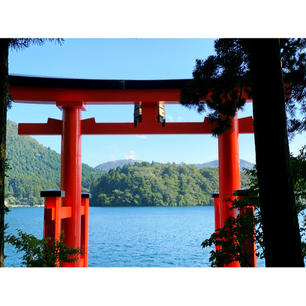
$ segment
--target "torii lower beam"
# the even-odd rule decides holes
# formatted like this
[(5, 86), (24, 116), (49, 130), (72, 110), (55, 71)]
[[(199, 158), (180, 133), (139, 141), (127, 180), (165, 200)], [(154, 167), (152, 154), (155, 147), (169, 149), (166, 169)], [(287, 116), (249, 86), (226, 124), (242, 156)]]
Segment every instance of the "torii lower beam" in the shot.
[[(160, 124), (146, 126), (141, 123), (135, 127), (133, 123), (96, 123), (94, 118), (87, 119), (81, 120), (81, 135), (130, 135), (153, 134), (160, 135), (165, 134), (211, 134), (211, 131), (214, 125), (210, 123), (209, 118), (205, 118), (204, 122), (181, 122), (165, 123), (164, 127)], [(21, 135), (62, 135), (62, 120), (48, 118), (47, 123), (20, 123), (18, 126), (18, 133)], [(253, 133), (253, 121), (252, 117), (238, 118), (239, 130), (239, 134)]]

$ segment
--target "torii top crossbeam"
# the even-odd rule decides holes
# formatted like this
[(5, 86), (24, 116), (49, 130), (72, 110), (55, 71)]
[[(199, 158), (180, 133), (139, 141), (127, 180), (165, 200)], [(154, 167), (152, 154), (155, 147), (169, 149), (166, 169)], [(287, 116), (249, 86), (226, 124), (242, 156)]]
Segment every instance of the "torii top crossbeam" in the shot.
[[(213, 127), (207, 118), (204, 122), (185, 122), (167, 123), (163, 126), (153, 119), (157, 118), (157, 110), (156, 105), (161, 101), (166, 104), (178, 104), (180, 100), (180, 92), (183, 86), (188, 83), (191, 79), (163, 80), (101, 80), (79, 79), (46, 78), (38, 77), (10, 76), (9, 81), (10, 84), (9, 89), (13, 97), (15, 102), (25, 103), (46, 104), (54, 104), (60, 107), (82, 107), (84, 110), (85, 105), (133, 104), (142, 103), (142, 115), (143, 119), (141, 124), (136, 127), (131, 123), (96, 123), (94, 118), (82, 120), (81, 134), (152, 134), (210, 134)], [(59, 120), (49, 119), (47, 124), (20, 124), (19, 128), (19, 132), (23, 134), (50, 135), (61, 134), (61, 124)], [(249, 117), (239, 119), (239, 133), (253, 133), (253, 128), (252, 119)]]
[(16, 102), (21, 101), (26, 103), (26, 99), (32, 103), (48, 103), (52, 104), (60, 101), (71, 102), (82, 101), (86, 104), (133, 104), (137, 101), (147, 102), (150, 101), (164, 101), (168, 103), (178, 103), (181, 89), (190, 79), (168, 80), (109, 80), (77, 79), (48, 78), (36, 77), (10, 76), (10, 91)]
[[(37, 77), (16, 76), (12, 75), (9, 77), (10, 91), (14, 98), (15, 102), (46, 104), (55, 104), (61, 102), (71, 102), (82, 101), (86, 104), (133, 104), (141, 100), (144, 103), (155, 101), (163, 101), (168, 104), (177, 104), (180, 100), (180, 92), (184, 85), (191, 81), (190, 79), (154, 80), (112, 80), (80, 79), (54, 78)], [(249, 101), (249, 97), (245, 94), (245, 98)]]

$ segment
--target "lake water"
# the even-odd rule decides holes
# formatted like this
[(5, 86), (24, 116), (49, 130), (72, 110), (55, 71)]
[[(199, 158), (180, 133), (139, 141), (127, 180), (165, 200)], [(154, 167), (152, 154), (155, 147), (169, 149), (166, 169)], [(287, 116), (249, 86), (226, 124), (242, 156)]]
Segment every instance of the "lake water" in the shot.
[[(202, 249), (201, 242), (212, 234), (214, 230), (214, 207), (144, 207), (132, 208), (114, 207), (110, 208), (90, 207), (89, 214), (89, 267), (209, 267), (209, 249)], [(17, 228), (42, 238), (43, 226), (43, 208), (12, 208), (6, 216), (6, 222), (9, 226), (8, 233), (15, 233)], [(21, 262), (21, 255), (16, 253), (13, 247), (7, 244), (5, 250), (7, 257), (5, 261), (5, 267), (19, 267)], [(257, 266), (264, 266), (263, 261), (259, 261)]]

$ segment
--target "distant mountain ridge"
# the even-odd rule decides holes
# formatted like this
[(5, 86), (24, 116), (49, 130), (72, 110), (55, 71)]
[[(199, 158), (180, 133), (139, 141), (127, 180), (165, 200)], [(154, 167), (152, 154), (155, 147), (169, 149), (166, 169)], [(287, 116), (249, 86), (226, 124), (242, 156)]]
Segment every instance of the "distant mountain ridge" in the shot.
[[(218, 160), (213, 160), (215, 161), (212, 161), (200, 164), (194, 164), (195, 166), (199, 168), (208, 167), (214, 167), (218, 168), (219, 164), (218, 165)], [(246, 169), (252, 169), (254, 166), (254, 164), (245, 160), (241, 159), (240, 160), (240, 168), (241, 170)]]
[[(104, 171), (108, 171), (115, 168), (119, 167), (121, 168), (125, 165), (134, 165), (135, 163), (139, 163), (144, 162), (140, 160), (126, 159), (122, 159), (120, 160), (110, 161), (103, 163), (102, 163), (95, 167), (96, 168)], [(200, 164), (190, 164), (195, 166), (200, 169), (206, 167), (211, 167), (218, 168), (218, 160), (214, 160), (212, 161)], [(254, 164), (242, 159), (240, 159), (240, 167), (242, 171), (244, 168), (248, 169), (252, 169), (254, 165)]]
[(123, 167), (123, 166), (128, 164), (129, 165), (133, 165), (138, 162), (143, 162), (139, 160), (127, 159), (123, 159), (121, 160), (110, 161), (102, 163), (95, 167), (97, 169), (103, 170), (104, 171), (108, 171), (111, 169), (119, 167)]

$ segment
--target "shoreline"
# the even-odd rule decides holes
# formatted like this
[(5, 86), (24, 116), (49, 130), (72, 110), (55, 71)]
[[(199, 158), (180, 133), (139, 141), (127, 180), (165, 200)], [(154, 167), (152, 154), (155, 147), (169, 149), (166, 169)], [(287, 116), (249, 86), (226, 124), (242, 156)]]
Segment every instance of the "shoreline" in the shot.
[(8, 208), (42, 208), (45, 206), (43, 205), (4, 205)]
[[(194, 205), (176, 206), (147, 206), (143, 205), (145, 206), (89, 206), (91, 207), (95, 207), (110, 208), (114, 208), (118, 207), (125, 208), (129, 208), (146, 207), (212, 207), (215, 205)], [(7, 208), (44, 208), (44, 205), (10, 205), (6, 205)]]

